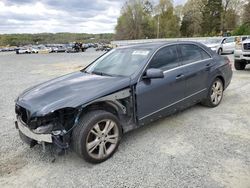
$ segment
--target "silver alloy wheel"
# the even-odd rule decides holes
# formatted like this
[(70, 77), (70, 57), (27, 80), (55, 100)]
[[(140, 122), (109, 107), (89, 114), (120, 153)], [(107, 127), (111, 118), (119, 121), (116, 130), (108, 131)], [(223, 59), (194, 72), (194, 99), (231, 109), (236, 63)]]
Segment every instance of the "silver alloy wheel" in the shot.
[(222, 83), (218, 80), (214, 82), (212, 88), (211, 96), (211, 100), (214, 105), (218, 105), (220, 102), (222, 98), (223, 94), (223, 87)]
[(112, 120), (108, 119), (105, 119), (95, 124), (88, 134), (86, 141), (86, 147), (88, 154), (92, 157), (96, 159), (102, 159), (108, 156), (113, 152), (116, 147), (118, 143), (119, 132), (117, 124)]

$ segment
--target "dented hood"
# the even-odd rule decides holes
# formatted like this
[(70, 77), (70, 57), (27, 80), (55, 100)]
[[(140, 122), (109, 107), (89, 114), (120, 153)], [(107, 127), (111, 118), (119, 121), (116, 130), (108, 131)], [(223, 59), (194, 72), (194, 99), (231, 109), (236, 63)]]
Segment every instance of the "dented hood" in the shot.
[(73, 73), (42, 83), (25, 91), (19, 96), (17, 100), (17, 104), (29, 110), (31, 116), (43, 116), (49, 113), (62, 108), (68, 107), (72, 107), (74, 108), (87, 103), (104, 96), (112, 93), (129, 86), (130, 82), (130, 77), (116, 77), (102, 76), (85, 73), (80, 71)]

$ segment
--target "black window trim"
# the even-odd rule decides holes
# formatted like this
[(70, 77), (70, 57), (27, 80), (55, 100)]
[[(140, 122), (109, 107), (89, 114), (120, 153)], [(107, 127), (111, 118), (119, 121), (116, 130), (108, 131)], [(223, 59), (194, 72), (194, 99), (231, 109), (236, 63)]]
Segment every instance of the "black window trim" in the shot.
[(188, 66), (205, 61), (210, 60), (212, 60), (213, 59), (211, 54), (204, 49), (205, 48), (197, 44), (191, 42), (189, 43), (175, 43), (167, 44), (163, 46), (162, 46), (155, 51), (148, 60), (141, 73), (141, 74), (138, 79), (137, 82), (138, 83), (143, 80), (143, 75), (147, 69), (152, 59), (157, 52), (163, 48), (169, 46), (173, 45), (177, 45), (177, 53), (179, 60), (181, 60), (181, 58), (179, 54), (181, 53), (179, 47), (179, 45), (184, 44), (190, 44), (195, 45), (203, 49), (209, 56), (209, 58), (197, 61), (187, 64), (182, 64), (181, 61), (179, 62), (179, 66), (176, 67), (165, 71), (163, 71), (164, 76), (166, 74), (164, 73), (170, 72), (176, 70), (180, 68), (184, 68), (184, 67)]
[[(143, 75), (148, 68), (151, 61), (158, 51), (159, 51), (164, 48), (169, 46), (176, 45), (177, 47), (177, 54), (179, 61), (180, 61), (180, 55), (178, 53), (179, 53), (178, 48), (178, 44), (180, 43), (170, 43), (172, 44), (167, 44), (163, 46), (162, 46), (155, 51), (148, 60), (146, 64), (143, 69), (143, 70), (137, 81), (138, 84), (142, 79), (143, 81)], [(180, 64), (176, 67), (162, 72), (165, 74), (166, 71), (172, 70), (180, 67), (181, 65), (182, 67), (181, 63), (179, 62), (178, 64)]]
[(204, 59), (195, 61), (190, 63), (184, 64), (183, 61), (183, 55), (181, 51), (180, 46), (182, 44), (178, 44), (178, 51), (181, 55), (180, 56), (180, 62), (181, 66), (186, 66), (191, 65), (205, 61), (209, 60), (213, 59), (212, 58), (211, 54), (206, 51), (202, 46), (192, 43), (188, 43), (184, 45), (193, 45), (197, 47), (202, 49), (209, 57), (209, 58)]
[(160, 48), (156, 51), (156, 54), (155, 52), (147, 65), (147, 69), (150, 65), (150, 64), (155, 56), (155, 54), (156, 56), (158, 52), (163, 49), (167, 47), (175, 46), (176, 48), (176, 54), (178, 59), (177, 63), (178, 61), (177, 65), (178, 63), (177, 67), (174, 67), (167, 70), (163, 70), (160, 68), (157, 69), (161, 69), (163, 72), (164, 74), (164, 72), (169, 70), (174, 69), (182, 65), (181, 62), (181, 58), (179, 54), (178, 44), (170, 44), (165, 46), (164, 46)]

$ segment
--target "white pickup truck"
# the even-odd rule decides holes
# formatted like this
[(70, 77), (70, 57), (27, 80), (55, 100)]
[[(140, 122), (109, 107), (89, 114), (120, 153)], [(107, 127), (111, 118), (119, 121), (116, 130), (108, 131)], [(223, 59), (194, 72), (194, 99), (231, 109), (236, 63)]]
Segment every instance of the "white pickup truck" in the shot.
[(246, 36), (239, 38), (239, 39), (236, 43), (236, 45), (234, 53), (234, 57), (235, 63), (234, 63), (236, 71), (237, 70), (244, 70), (247, 64), (250, 64), (250, 36)]

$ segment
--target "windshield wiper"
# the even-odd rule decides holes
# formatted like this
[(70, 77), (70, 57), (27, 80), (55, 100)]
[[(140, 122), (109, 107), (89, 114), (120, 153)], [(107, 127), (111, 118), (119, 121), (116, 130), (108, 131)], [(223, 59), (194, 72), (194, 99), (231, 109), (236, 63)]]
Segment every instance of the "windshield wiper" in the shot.
[(95, 71), (93, 71), (90, 73), (102, 76), (111, 76), (112, 78), (112, 75), (106, 73)]
[(85, 70), (81, 70), (81, 72), (89, 74), (91, 74)]

